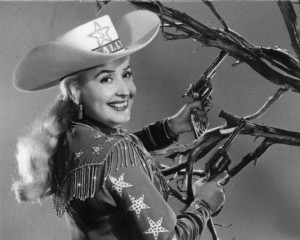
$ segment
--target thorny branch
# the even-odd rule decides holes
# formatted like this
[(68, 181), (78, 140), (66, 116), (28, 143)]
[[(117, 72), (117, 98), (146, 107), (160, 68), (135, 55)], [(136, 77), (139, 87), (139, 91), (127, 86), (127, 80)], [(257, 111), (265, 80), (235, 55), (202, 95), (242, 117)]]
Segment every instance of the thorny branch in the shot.
[(278, 5), (285, 21), (287, 29), (288, 30), (291, 41), (291, 44), (294, 50), (297, 55), (298, 59), (300, 59), (300, 39), (299, 32), (300, 28), (299, 28), (297, 20), (297, 16), (295, 12), (291, 2), (289, 1), (285, 1), (279, 0), (278, 3)]
[(208, 27), (192, 18), (188, 15), (179, 11), (165, 6), (158, 1), (128, 1), (140, 8), (147, 9), (159, 15), (163, 24), (166, 23), (175, 29), (175, 33), (168, 32), (164, 31), (165, 35), (167, 39), (192, 38), (209, 47), (215, 47), (226, 52), (240, 62), (244, 62), (245, 63), (268, 80), (275, 84), (281, 85), (298, 92), (300, 91), (300, 68), (299, 61), (285, 51), (279, 48), (274, 49), (260, 46), (253, 45), (240, 35), (228, 28), (226, 23), (212, 6), (211, 2), (207, 3), (221, 22), (225, 29), (220, 29)]

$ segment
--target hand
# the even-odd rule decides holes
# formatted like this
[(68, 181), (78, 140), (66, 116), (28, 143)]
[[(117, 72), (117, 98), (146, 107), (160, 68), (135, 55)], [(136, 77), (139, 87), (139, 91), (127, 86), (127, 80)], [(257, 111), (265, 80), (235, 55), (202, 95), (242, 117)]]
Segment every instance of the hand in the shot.
[(218, 176), (214, 179), (208, 182), (203, 182), (203, 179), (199, 179), (194, 183), (193, 188), (195, 199), (199, 199), (203, 200), (209, 205), (211, 212), (212, 213), (213, 213), (219, 210), (222, 205), (223, 205), (225, 200), (225, 196), (221, 183), (228, 177), (228, 173), (224, 172)]
[(172, 130), (177, 136), (185, 132), (191, 131), (192, 130), (191, 121), (191, 113), (196, 114), (196, 115), (202, 123), (203, 122), (207, 122), (207, 111), (198, 108), (201, 107), (201, 103), (199, 101), (195, 101), (186, 104), (174, 115), (168, 118), (169, 124)]

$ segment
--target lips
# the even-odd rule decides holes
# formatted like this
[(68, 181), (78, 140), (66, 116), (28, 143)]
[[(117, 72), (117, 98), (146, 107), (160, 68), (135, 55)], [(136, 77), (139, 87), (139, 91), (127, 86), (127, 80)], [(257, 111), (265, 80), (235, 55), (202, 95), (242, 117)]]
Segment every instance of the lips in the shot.
[(120, 101), (116, 102), (112, 102), (108, 103), (109, 106), (115, 110), (119, 111), (123, 111), (127, 109), (128, 107), (128, 101), (123, 101), (119, 102)]

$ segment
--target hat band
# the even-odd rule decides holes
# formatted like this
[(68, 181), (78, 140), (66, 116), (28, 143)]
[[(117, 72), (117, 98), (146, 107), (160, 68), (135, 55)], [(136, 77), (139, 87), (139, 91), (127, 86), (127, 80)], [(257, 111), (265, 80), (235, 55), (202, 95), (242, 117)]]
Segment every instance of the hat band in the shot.
[(117, 40), (110, 42), (107, 44), (101, 46), (97, 48), (92, 50), (93, 51), (99, 52), (107, 54), (108, 53), (114, 53), (120, 51), (124, 49), (124, 47), (121, 41), (119, 40), (121, 39), (117, 39)]

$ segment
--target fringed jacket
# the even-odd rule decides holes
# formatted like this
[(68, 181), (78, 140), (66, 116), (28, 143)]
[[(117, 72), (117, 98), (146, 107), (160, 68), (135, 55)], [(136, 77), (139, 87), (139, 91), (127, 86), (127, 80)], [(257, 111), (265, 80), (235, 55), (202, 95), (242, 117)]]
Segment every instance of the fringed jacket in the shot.
[(158, 163), (153, 160), (148, 151), (164, 147), (171, 144), (173, 140), (167, 130), (166, 121), (157, 122), (134, 134), (129, 134), (121, 129), (110, 129), (90, 119), (83, 122), (75, 122), (71, 124), (70, 128), (62, 138), (53, 163), (53, 178), (54, 204), (58, 215), (62, 216), (65, 212), (70, 225), (72, 240), (169, 240), (187, 240), (198, 239), (209, 217), (209, 209), (199, 201), (195, 201), (182, 213), (177, 216), (167, 203), (166, 198), (168, 194), (168, 185), (159, 170)]

